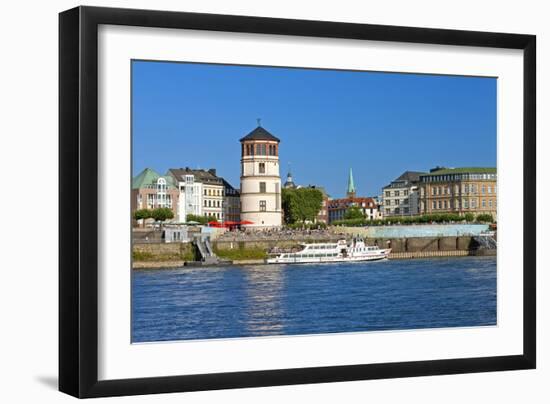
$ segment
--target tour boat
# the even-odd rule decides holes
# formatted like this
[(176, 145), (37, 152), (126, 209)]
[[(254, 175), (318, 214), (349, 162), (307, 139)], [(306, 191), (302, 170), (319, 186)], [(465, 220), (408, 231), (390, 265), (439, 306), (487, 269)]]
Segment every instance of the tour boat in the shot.
[(349, 243), (345, 240), (340, 240), (335, 243), (326, 243), (304, 244), (302, 250), (295, 252), (284, 252), (266, 260), (267, 264), (317, 263), (346, 262), (373, 261), (387, 259), (392, 249), (382, 249), (377, 246), (369, 246), (364, 243), (363, 239), (359, 238), (355, 238)]

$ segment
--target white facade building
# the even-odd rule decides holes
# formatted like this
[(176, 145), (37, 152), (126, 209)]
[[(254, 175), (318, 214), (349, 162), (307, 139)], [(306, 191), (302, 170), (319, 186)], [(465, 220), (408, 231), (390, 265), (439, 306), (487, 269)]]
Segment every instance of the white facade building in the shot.
[(225, 221), (224, 208), (224, 183), (222, 178), (216, 177), (216, 169), (204, 170), (194, 170), (187, 167), (186, 168), (170, 169), (169, 174), (174, 178), (177, 183), (179, 191), (178, 222), (186, 222), (188, 214), (199, 216), (211, 216), (220, 221)]
[(410, 216), (419, 214), (419, 197), (418, 186), (420, 175), (425, 174), (421, 172), (406, 171), (406, 172), (390, 183), (390, 184), (383, 188), (383, 217), (400, 216)]
[(259, 126), (246, 136), (240, 139), (242, 151), (241, 164), (241, 187), (240, 191), (241, 211), (241, 221), (252, 222), (246, 226), (263, 228), (280, 227), (282, 223), (281, 186), (278, 151), (280, 140)]

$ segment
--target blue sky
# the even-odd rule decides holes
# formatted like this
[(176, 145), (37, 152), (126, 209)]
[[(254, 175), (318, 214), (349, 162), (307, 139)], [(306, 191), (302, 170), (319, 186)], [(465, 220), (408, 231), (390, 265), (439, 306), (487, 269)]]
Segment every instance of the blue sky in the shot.
[(167, 169), (187, 166), (195, 168), (214, 168), (234, 186), (239, 187), (240, 163), (240, 145), (238, 140), (256, 127), (256, 119), (261, 118), (263, 127), (281, 139), (280, 151), (281, 175), (284, 181), (289, 163), (296, 184), (324, 186), (332, 197), (344, 197), (349, 167), (353, 169), (358, 196), (373, 196), (381, 193), (381, 188), (406, 170), (423, 171), (438, 165), (450, 167), (471, 166), (496, 166), (496, 79), (469, 77), (238, 66), (161, 62), (134, 61), (132, 65), (133, 175), (148, 167), (164, 174)]

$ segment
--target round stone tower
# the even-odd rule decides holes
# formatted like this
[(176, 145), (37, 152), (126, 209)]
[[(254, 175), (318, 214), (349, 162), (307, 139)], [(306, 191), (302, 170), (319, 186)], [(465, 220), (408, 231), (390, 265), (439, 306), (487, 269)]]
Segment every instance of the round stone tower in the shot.
[(241, 221), (250, 223), (246, 227), (268, 228), (281, 226), (282, 222), (281, 191), (281, 183), (279, 167), (279, 146), (280, 140), (262, 127), (258, 127), (241, 139), (241, 185), (240, 189), (241, 213)]

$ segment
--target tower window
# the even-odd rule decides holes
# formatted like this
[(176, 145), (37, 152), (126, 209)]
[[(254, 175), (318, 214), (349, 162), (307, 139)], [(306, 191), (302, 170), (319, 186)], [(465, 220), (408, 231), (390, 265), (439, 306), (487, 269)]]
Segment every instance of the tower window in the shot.
[(260, 182), (259, 185), (260, 191), (258, 192), (262, 193), (265, 193), (266, 191), (266, 183), (264, 182)]
[(265, 212), (266, 210), (266, 201), (264, 200), (260, 200), (259, 203), (259, 209), (261, 212)]
[(265, 163), (259, 163), (259, 173), (261, 174), (265, 174)]

